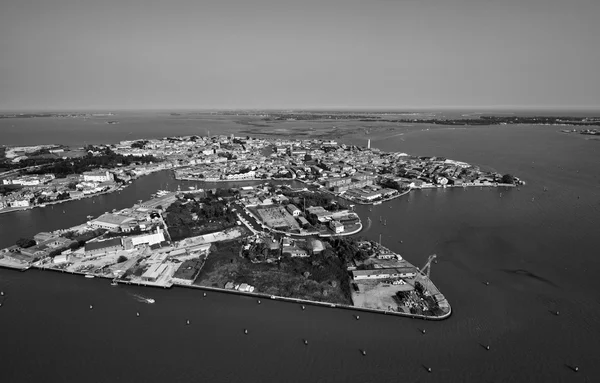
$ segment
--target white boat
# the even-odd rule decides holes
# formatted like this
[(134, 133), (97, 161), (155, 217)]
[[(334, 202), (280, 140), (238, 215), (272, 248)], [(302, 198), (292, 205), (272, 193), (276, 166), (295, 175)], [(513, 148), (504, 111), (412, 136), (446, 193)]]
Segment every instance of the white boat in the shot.
[(89, 279), (94, 278), (95, 278), (95, 276), (90, 274), (86, 274), (85, 277), (86, 278), (91, 278)]
[(111, 286), (118, 286), (118, 283), (115, 281), (114, 280), (111, 284)]
[(383, 202), (380, 201), (376, 201), (378, 202), (374, 202), (373, 205), (379, 205)]
[(44, 204), (40, 204), (39, 207), (45, 207), (48, 205)]
[(151, 298), (147, 298), (145, 299), (147, 303), (151, 303), (149, 304), (155, 303), (155, 300)]

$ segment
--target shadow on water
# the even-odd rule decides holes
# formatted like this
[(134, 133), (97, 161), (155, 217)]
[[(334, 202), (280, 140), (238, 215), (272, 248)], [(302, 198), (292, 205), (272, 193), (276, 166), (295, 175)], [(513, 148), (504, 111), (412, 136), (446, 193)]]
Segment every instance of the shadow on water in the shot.
[(501, 269), (506, 273), (525, 276), (536, 280), (547, 284), (555, 287), (559, 287), (553, 282), (545, 278), (535, 274), (527, 270), (519, 269)]

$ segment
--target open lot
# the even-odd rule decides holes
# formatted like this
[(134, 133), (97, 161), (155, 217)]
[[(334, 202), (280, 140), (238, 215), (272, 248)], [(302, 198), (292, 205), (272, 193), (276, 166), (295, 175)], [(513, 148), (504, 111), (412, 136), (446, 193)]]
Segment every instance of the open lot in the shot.
[(414, 289), (410, 282), (402, 285), (393, 285), (389, 283), (383, 283), (380, 281), (361, 281), (361, 283), (356, 283), (360, 291), (352, 291), (352, 299), (355, 306), (366, 308), (384, 310), (392, 310), (405, 311), (398, 308), (398, 302), (394, 297), (397, 292), (402, 291), (410, 291)]
[(218, 243), (211, 251), (209, 256), (195, 283), (199, 285), (223, 288), (227, 282), (246, 283), (255, 287), (255, 292), (286, 297), (292, 297), (339, 304), (352, 304), (349, 295), (344, 293), (347, 281), (340, 281), (339, 275), (326, 268), (335, 266), (323, 266), (320, 273), (315, 270), (306, 276), (305, 272), (310, 268), (311, 260), (285, 258), (279, 263), (253, 263), (249, 260), (239, 256), (241, 243), (236, 241)]

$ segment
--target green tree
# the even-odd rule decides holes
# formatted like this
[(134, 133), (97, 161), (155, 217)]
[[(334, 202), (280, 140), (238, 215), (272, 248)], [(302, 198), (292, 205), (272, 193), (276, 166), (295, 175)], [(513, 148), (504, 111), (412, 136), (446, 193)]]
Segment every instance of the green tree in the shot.
[(502, 183), (509, 184), (514, 184), (515, 182), (515, 177), (510, 174), (506, 174), (502, 176)]
[(30, 238), (20, 238), (20, 239), (16, 241), (16, 245), (22, 248), (28, 248), (33, 246), (36, 245), (36, 241), (34, 239)]

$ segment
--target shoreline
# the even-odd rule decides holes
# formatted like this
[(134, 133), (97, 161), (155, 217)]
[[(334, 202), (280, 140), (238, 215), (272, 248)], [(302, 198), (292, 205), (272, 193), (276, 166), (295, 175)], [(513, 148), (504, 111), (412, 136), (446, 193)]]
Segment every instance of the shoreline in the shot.
[(371, 202), (363, 202), (348, 198), (343, 195), (335, 194), (333, 192), (326, 190), (324, 191), (338, 198), (341, 198), (345, 200), (350, 202), (355, 203), (362, 205), (378, 205), (382, 203), (390, 201), (408, 194), (412, 191), (417, 191), (435, 189), (459, 188), (476, 187), (517, 187), (521, 185), (509, 184), (502, 184), (498, 183), (496, 184), (474, 184), (452, 185), (440, 186), (442, 185), (436, 185), (428, 187), (413, 188), (397, 195), (382, 200)]
[(25, 269), (9, 268), (13, 270), (25, 271), (31, 268), (41, 271), (50, 271), (60, 273), (66, 273), (74, 275), (79, 275), (85, 278), (86, 275), (94, 275), (94, 278), (100, 278), (113, 281), (118, 284), (142, 286), (148, 288), (155, 288), (170, 289), (173, 287), (186, 288), (223, 293), (231, 294), (256, 298), (260, 298), (291, 303), (304, 304), (323, 307), (336, 308), (374, 313), (382, 315), (392, 315), (416, 319), (438, 321), (449, 318), (452, 314), (452, 309), (449, 304), (449, 312), (438, 316), (430, 316), (393, 311), (368, 308), (349, 305), (315, 301), (299, 298), (278, 296), (261, 293), (241, 292), (237, 290), (206, 286), (193, 284), (186, 284), (174, 282), (163, 285), (141, 282), (121, 281), (116, 277), (71, 271), (55, 269), (36, 265), (32, 265)]
[(133, 178), (128, 182), (109, 189), (105, 191), (97, 193), (87, 195), (77, 198), (71, 198), (63, 200), (44, 203), (45, 206), (42, 207), (41, 204), (30, 206), (24, 207), (10, 208), (0, 209), (0, 214), (13, 213), (11, 212), (30, 210), (36, 208), (43, 208), (47, 207), (51, 205), (58, 205), (64, 203), (82, 200), (83, 199), (96, 197), (101, 195), (113, 193), (124, 189), (130, 186), (131, 182), (135, 181), (145, 176), (158, 172), (168, 170), (174, 170), (172, 169), (158, 169), (140, 175), (135, 178)]
[(31, 210), (37, 208), (43, 208), (47, 207), (51, 205), (58, 205), (69, 202), (77, 201), (88, 198), (92, 198), (98, 196), (115, 192), (125, 185), (118, 185), (120, 186), (101, 192), (87, 195), (77, 198), (71, 198), (63, 200), (44, 203), (47, 206), (36, 205), (24, 207), (10, 208), (0, 210), (0, 214), (4, 214), (9, 213), (20, 211)]

